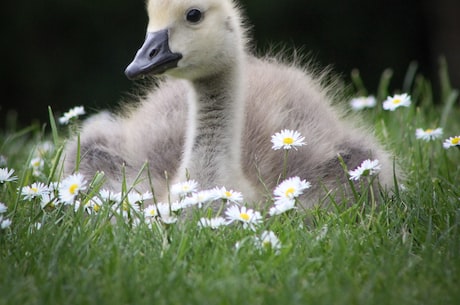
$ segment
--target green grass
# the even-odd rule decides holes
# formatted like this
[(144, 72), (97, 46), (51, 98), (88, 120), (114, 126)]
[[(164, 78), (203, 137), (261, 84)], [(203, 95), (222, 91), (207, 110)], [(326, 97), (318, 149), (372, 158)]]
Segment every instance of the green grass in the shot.
[[(122, 221), (112, 224), (107, 213), (88, 215), (70, 208), (41, 209), (37, 200), (24, 201), (16, 189), (38, 180), (47, 183), (59, 172), (57, 161), (65, 132), (53, 126), (51, 134), (35, 125), (18, 131), (14, 126), (6, 126), (0, 137), (0, 153), (8, 162), (0, 167), (15, 168), (18, 181), (0, 184), (0, 201), (9, 206), (5, 216), (13, 221), (11, 226), (0, 231), (0, 304), (298, 304), (456, 304), (460, 298), (460, 149), (443, 149), (441, 140), (423, 142), (415, 139), (415, 128), (444, 127), (444, 138), (460, 134), (458, 92), (450, 87), (445, 65), (441, 65), (439, 97), (433, 97), (431, 83), (416, 74), (412, 65), (402, 88), (412, 94), (413, 106), (393, 112), (383, 111), (380, 106), (363, 112), (366, 120), (375, 127), (380, 138), (392, 148), (403, 166), (406, 179), (396, 183), (404, 185), (393, 194), (384, 194), (383, 203), (375, 210), (363, 210), (361, 197), (349, 207), (339, 206), (331, 210), (317, 209), (306, 211), (299, 210), (265, 220), (257, 234), (264, 230), (274, 230), (283, 245), (278, 254), (271, 250), (258, 250), (249, 240), (255, 234), (238, 226), (223, 227), (216, 230), (198, 229), (195, 218), (164, 227), (133, 226)], [(42, 176), (34, 177), (28, 165), (34, 154), (34, 148), (49, 137), (57, 149), (46, 157)], [(376, 95), (380, 102), (388, 95), (391, 73), (386, 71)], [(359, 92), (363, 92), (358, 74), (353, 76)], [(241, 240), (245, 241), (237, 251), (235, 244)], [(90, 189), (98, 191), (97, 180)], [(42, 223), (40, 230), (35, 227), (36, 223)]]

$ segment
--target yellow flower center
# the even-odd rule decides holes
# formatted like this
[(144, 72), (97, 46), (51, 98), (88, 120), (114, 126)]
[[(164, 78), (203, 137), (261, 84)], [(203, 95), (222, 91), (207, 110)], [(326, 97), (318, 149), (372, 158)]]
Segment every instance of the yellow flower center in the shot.
[(232, 197), (232, 193), (229, 191), (225, 191), (224, 194), (226, 198), (228, 198)]
[(93, 209), (95, 212), (99, 212), (100, 208), (101, 207), (97, 204), (95, 204), (93, 205)]
[(70, 194), (75, 195), (78, 190), (78, 185), (79, 184), (75, 183), (71, 185), (70, 184), (69, 190)]
[(38, 188), (34, 187), (31, 187), (31, 191), (34, 193), (37, 193), (38, 192)]
[(285, 137), (283, 140), (283, 144), (288, 145), (290, 145), (294, 143), (294, 139), (291, 137)]
[(458, 145), (460, 142), (460, 137), (456, 137), (452, 139), (452, 144), (454, 145)]
[(401, 103), (401, 99), (394, 99), (393, 101), (393, 105), (394, 103), (396, 105)]
[(250, 217), (247, 213), (240, 213), (240, 218), (244, 220), (245, 221), (249, 221)]
[(425, 132), (429, 134), (431, 134), (433, 131), (433, 129), (427, 129)]
[(295, 189), (293, 187), (291, 187), (289, 188), (285, 191), (286, 198), (287, 197), (289, 198), (292, 197), (295, 192)]

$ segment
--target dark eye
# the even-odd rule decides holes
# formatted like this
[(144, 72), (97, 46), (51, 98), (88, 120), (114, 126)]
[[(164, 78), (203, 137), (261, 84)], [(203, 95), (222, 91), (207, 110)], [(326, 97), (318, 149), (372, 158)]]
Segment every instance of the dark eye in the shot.
[(196, 23), (200, 22), (203, 18), (203, 14), (199, 9), (191, 8), (193, 9), (189, 9), (186, 13), (186, 19), (188, 22), (196, 24)]

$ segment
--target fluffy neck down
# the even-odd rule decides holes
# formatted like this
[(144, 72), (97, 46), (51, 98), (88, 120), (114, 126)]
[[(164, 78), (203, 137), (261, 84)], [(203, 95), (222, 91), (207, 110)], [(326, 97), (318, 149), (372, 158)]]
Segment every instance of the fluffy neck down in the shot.
[(211, 188), (217, 186), (223, 186), (243, 192), (246, 198), (252, 198), (252, 189), (244, 176), (241, 166), (241, 135), (244, 124), (244, 74), (240, 65), (235, 65), (226, 70), (211, 76), (191, 81), (194, 91), (189, 98), (189, 118), (186, 143), (182, 168), (178, 175), (184, 175), (185, 171), (189, 173), (191, 178), (197, 180), (203, 188)]

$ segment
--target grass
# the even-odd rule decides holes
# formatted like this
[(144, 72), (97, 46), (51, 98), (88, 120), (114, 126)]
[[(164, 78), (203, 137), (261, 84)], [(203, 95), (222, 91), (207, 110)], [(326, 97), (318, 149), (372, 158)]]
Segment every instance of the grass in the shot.
[[(0, 231), (0, 304), (285, 304), (456, 304), (460, 298), (460, 170), (460, 152), (457, 148), (443, 149), (442, 139), (426, 143), (415, 139), (415, 128), (444, 127), (444, 138), (460, 134), (458, 92), (449, 85), (446, 66), (442, 63), (440, 71), (440, 98), (434, 98), (430, 82), (416, 74), (414, 64), (410, 67), (403, 88), (412, 95), (413, 106), (392, 112), (382, 111), (381, 102), (390, 92), (390, 71), (384, 72), (377, 96), (380, 102), (376, 108), (365, 110), (365, 117), (375, 128), (380, 138), (392, 148), (405, 169), (406, 181), (395, 181), (400, 187), (392, 194), (375, 194), (385, 198), (376, 210), (362, 210), (363, 197), (349, 207), (338, 206), (328, 211), (323, 209), (299, 210), (270, 218), (254, 233), (239, 226), (227, 226), (214, 230), (197, 228), (196, 219), (151, 228), (144, 223), (137, 226), (121, 221), (111, 224), (108, 212), (88, 215), (63, 206), (42, 209), (38, 200), (25, 201), (17, 189), (37, 181), (48, 183), (60, 172), (57, 163), (65, 133), (53, 125), (51, 134), (34, 125), (19, 131), (8, 125), (0, 136), (0, 154), (8, 161), (0, 167), (15, 168), (18, 181), (0, 184), (0, 201), (8, 205), (8, 211), (4, 216), (12, 220), (11, 226)], [(40, 175), (35, 178), (29, 165), (37, 146), (46, 139), (52, 139), (56, 149), (45, 156), (45, 164)], [(269, 248), (261, 250), (252, 244), (252, 236), (264, 230), (274, 231), (283, 245), (279, 252)], [(365, 93), (357, 72), (352, 77), (359, 93)], [(95, 180), (85, 193), (97, 192), (100, 185)], [(239, 248), (234, 247), (237, 242), (242, 242)]]

